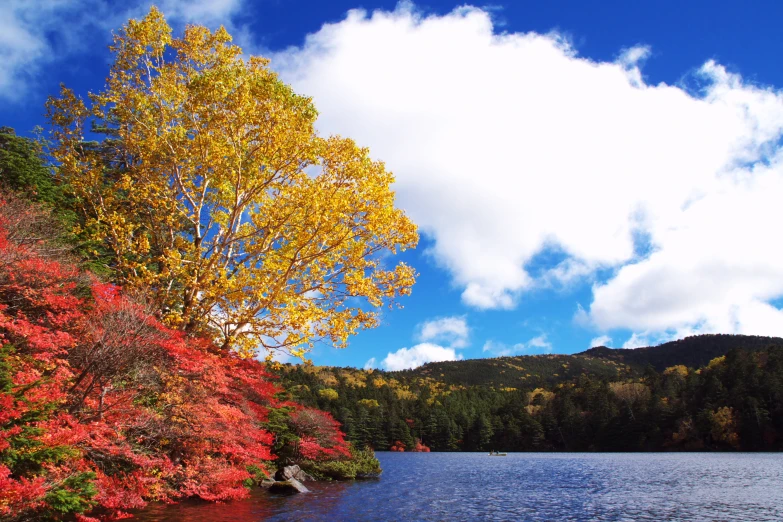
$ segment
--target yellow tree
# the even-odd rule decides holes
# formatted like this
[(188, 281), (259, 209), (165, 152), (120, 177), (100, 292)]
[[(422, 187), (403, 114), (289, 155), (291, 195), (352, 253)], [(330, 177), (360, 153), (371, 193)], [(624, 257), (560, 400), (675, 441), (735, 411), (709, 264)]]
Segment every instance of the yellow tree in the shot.
[[(268, 68), (268, 60), (257, 57), (244, 58), (223, 27), (214, 32), (200, 26), (188, 26), (178, 39), (155, 7), (143, 20), (131, 20), (115, 37), (111, 50), (115, 58), (105, 88), (85, 101), (66, 88), (46, 104), (53, 129), (52, 152), (62, 182), (71, 189), (83, 218), (83, 232), (98, 240), (109, 255), (118, 280), (126, 286), (150, 289), (168, 323), (189, 332), (212, 331), (224, 346), (252, 356), (257, 348), (286, 349), (300, 357), (318, 340), (325, 339), (343, 347), (351, 333), (377, 324), (379, 308), (410, 292), (415, 276), (413, 268), (401, 262), (390, 267), (387, 254), (415, 247), (418, 239), (416, 227), (394, 203), (393, 175), (348, 138), (318, 136), (313, 127), (317, 114), (311, 99), (296, 94)], [(87, 124), (107, 137), (98, 144), (85, 141)]]

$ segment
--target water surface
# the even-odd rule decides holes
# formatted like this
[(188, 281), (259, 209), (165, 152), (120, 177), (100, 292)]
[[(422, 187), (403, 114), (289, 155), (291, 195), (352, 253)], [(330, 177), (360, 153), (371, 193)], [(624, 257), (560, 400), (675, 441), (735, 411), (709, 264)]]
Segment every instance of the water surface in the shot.
[(497, 458), (477, 453), (384, 453), (377, 454), (384, 470), (382, 479), (348, 483), (306, 483), (311, 493), (288, 497), (277, 497), (258, 490), (247, 500), (219, 505), (196, 502), (185, 502), (172, 506), (151, 506), (138, 516), (141, 521), (204, 522), (278, 520), (402, 521), (475, 520), (661, 521), (666, 520), (783, 521), (783, 454), (702, 453), (632, 454), (540, 454), (520, 453)]

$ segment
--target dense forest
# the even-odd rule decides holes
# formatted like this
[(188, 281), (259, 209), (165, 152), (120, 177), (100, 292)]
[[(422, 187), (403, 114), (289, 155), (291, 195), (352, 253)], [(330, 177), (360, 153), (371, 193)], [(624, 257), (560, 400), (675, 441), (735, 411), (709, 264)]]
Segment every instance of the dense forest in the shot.
[(287, 389), (298, 401), (330, 411), (342, 424), (349, 440), (378, 449), (453, 451), (580, 451), (783, 450), (783, 339), (751, 336), (701, 335), (658, 346), (632, 350), (596, 348), (574, 355), (542, 355), (432, 363), (413, 370), (393, 372), (283, 364), (277, 371)]

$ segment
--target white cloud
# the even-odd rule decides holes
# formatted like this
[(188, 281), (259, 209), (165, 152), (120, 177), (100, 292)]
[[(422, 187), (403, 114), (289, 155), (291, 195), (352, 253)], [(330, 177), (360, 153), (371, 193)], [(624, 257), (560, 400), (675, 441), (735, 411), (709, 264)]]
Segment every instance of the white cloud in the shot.
[(364, 370), (374, 369), (376, 366), (376, 359), (377, 358), (373, 357), (366, 362), (364, 366)]
[(15, 101), (27, 95), (35, 85), (42, 68), (89, 46), (107, 46), (111, 40), (111, 30), (117, 31), (131, 18), (143, 17), (152, 5), (157, 5), (171, 23), (180, 26), (186, 23), (201, 23), (213, 27), (223, 24), (234, 34), (242, 37), (242, 31), (231, 24), (232, 18), (241, 9), (243, 0), (163, 0), (159, 1), (137, 0), (126, 2), (119, 8), (105, 0), (3, 0), (0, 4), (0, 61), (4, 64), (0, 68), (0, 98)]
[(529, 348), (543, 348), (546, 352), (551, 352), (552, 345), (547, 339), (547, 334), (542, 334), (529, 340), (525, 345)]
[(149, 5), (157, 5), (167, 18), (185, 22), (191, 22), (208, 25), (221, 25), (230, 26), (231, 17), (239, 11), (243, 4), (243, 0), (160, 0), (156, 2), (142, 2), (144, 9), (149, 9)]
[[(481, 308), (512, 308), (523, 291), (559, 280), (583, 280), (608, 267), (611, 278), (594, 286), (594, 301), (578, 318), (603, 331), (622, 327), (655, 336), (684, 331), (717, 331), (783, 335), (783, 312), (768, 303), (783, 294), (783, 245), (778, 239), (778, 204), (783, 198), (783, 163), (778, 144), (783, 126), (783, 96), (775, 91), (750, 85), (710, 60), (693, 74), (702, 90), (696, 94), (678, 86), (646, 83), (639, 66), (651, 53), (645, 46), (622, 50), (616, 62), (597, 62), (580, 57), (559, 34), (494, 33), (490, 14), (467, 6), (444, 16), (423, 16), (407, 3), (392, 12), (351, 11), (343, 22), (325, 25), (300, 47), (273, 56), (273, 66), (300, 92), (314, 96), (322, 131), (355, 137), (396, 174), (399, 202), (434, 241), (430, 254), (438, 264), (450, 271), (466, 303)], [(524, 268), (536, 255), (551, 248), (563, 253), (566, 259), (537, 280)]]
[(650, 339), (649, 334), (645, 333), (633, 333), (629, 339), (621, 346), (625, 349), (632, 349), (651, 346), (658, 344)]
[(482, 351), (496, 357), (518, 355), (524, 353), (552, 353), (552, 345), (547, 339), (547, 334), (542, 334), (532, 338), (526, 342), (512, 345), (507, 345), (503, 343), (491, 340), (486, 341), (483, 347)]
[(445, 347), (430, 343), (422, 343), (409, 348), (402, 348), (394, 352), (390, 352), (382, 362), (383, 367), (387, 370), (392, 371), (396, 371), (418, 367), (429, 362), (448, 361), (463, 360), (462, 355), (457, 355), (454, 349)]
[[(0, 61), (4, 64), (0, 68), (0, 99), (17, 100), (24, 96), (34, 82), (43, 65), (60, 57), (55, 53), (46, 33), (56, 33), (62, 42), (61, 47), (69, 47), (77, 42), (76, 33), (83, 29), (82, 16), (77, 14), (92, 2), (81, 1), (51, 0), (32, 2), (28, 0), (6, 0), (0, 3)], [(75, 16), (81, 21), (66, 26), (62, 23), (63, 18)]]
[(607, 335), (602, 335), (592, 339), (590, 343), (590, 348), (601, 346), (608, 346), (612, 342), (612, 338)]
[(418, 331), (417, 339), (422, 342), (434, 342), (447, 345), (452, 348), (463, 348), (468, 345), (469, 329), (465, 316), (453, 316), (438, 318), (426, 321), (417, 327)]

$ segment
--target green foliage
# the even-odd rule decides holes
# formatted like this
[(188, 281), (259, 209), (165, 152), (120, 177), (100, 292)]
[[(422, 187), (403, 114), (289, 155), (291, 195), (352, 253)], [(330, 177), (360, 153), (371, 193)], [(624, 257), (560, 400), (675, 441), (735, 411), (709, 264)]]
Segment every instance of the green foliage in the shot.
[(269, 475), (260, 467), (255, 465), (249, 465), (245, 468), (251, 476), (244, 481), (244, 486), (250, 488), (258, 485), (264, 480), (268, 479)]
[(327, 461), (323, 462), (307, 461), (302, 461), (300, 467), (317, 479), (320, 480), (352, 480), (356, 478), (355, 465), (350, 461), (345, 460), (343, 461)]
[(23, 195), (28, 199), (53, 205), (62, 200), (62, 194), (55, 182), (51, 172), (44, 162), (40, 143), (34, 140), (16, 135), (14, 129), (7, 127), (0, 127), (0, 184)]
[(65, 514), (70, 513), (82, 513), (97, 504), (93, 499), (97, 493), (97, 489), (94, 482), (96, 474), (92, 472), (83, 472), (67, 478), (64, 481), (53, 488), (46, 495), (45, 500), (49, 510), (55, 513)]
[(365, 478), (376, 477), (380, 475), (382, 470), (373, 450), (369, 447), (361, 449), (351, 446), (351, 459), (324, 461), (326, 462), (304, 461), (300, 463), (300, 467), (314, 477), (320, 480), (351, 480)]
[(621, 362), (563, 355), (539, 355), (492, 358), (460, 361), (456, 364), (450, 361), (430, 363), (416, 369), (389, 373), (396, 378), (403, 380), (414, 378), (432, 378), (447, 385), (466, 386), (489, 386), (499, 388), (534, 388), (539, 386), (556, 384), (569, 381), (583, 373), (611, 379), (630, 372), (628, 366)]
[(319, 396), (324, 398), (328, 400), (336, 400), (340, 397), (337, 391), (331, 388), (325, 388), (318, 391)]
[[(10, 418), (0, 427), (10, 433), (4, 438), (7, 446), (0, 454), (0, 465), (4, 465), (14, 473), (20, 475), (41, 473), (46, 464), (56, 465), (78, 455), (78, 451), (73, 447), (62, 445), (48, 445), (42, 438), (46, 431), (35, 424), (46, 420), (59, 408), (59, 402), (43, 402), (34, 406), (30, 404), (20, 416)], [(13, 382), (11, 377), (22, 359), (13, 346), (9, 344), (0, 346), (0, 393), (5, 393), (17, 400), (26, 403), (24, 392), (30, 388), (41, 384), (41, 379), (26, 387), (13, 388)]]
[(282, 457), (288, 457), (291, 455), (281, 455), (285, 448), (290, 447), (299, 439), (291, 428), (290, 423), (290, 416), (294, 408), (286, 406), (281, 407), (274, 407), (269, 409), (267, 420), (263, 427), (274, 435), (274, 441), (272, 447), (273, 451)]
[[(55, 176), (44, 156), (44, 144), (39, 140), (18, 136), (12, 128), (0, 126), (0, 187), (5, 193), (8, 200), (9, 192), (26, 202), (32, 202), (38, 207), (45, 222), (30, 225), (60, 250), (77, 254), (81, 261), (81, 266), (102, 277), (108, 277), (111, 273), (110, 261), (106, 249), (100, 244), (90, 239), (84, 220), (79, 218), (76, 209), (76, 200), (73, 196), (71, 187)], [(84, 147), (96, 146), (85, 142)]]
[(659, 372), (676, 365), (683, 365), (687, 367), (696, 368), (708, 365), (710, 361), (726, 354), (732, 349), (740, 347), (749, 351), (763, 350), (770, 346), (783, 346), (783, 339), (779, 338), (760, 336), (740, 336), (724, 334), (705, 335), (691, 336), (656, 346), (639, 348), (631, 350), (616, 350), (604, 347), (593, 348), (577, 355), (604, 360), (610, 360), (639, 368), (643, 368), (649, 365)]
[(6, 439), (10, 446), (0, 454), (0, 462), (14, 472), (22, 475), (40, 473), (46, 464), (59, 464), (80, 454), (74, 447), (61, 445), (48, 446), (41, 438), (45, 434), (44, 430), (23, 423), (26, 417), (22, 417), (17, 425), (19, 433)]

